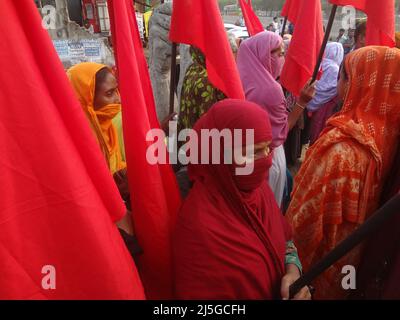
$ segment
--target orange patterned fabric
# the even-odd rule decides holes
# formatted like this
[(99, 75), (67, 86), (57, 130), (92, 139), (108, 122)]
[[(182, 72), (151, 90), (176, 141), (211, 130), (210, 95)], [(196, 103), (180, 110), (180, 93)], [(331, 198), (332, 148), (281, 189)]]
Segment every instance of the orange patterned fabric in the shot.
[[(350, 54), (346, 59), (345, 68), (349, 78), (349, 87), (342, 110), (329, 120), (325, 129), (318, 140), (309, 150), (305, 160), (296, 178), (290, 206), (287, 215), (294, 231), (294, 238), (305, 270), (320, 260), (339, 243), (348, 236), (376, 210), (383, 184), (390, 168), (397, 148), (400, 131), (400, 50), (395, 48), (379, 47), (366, 47)], [(336, 299), (345, 298), (347, 292), (342, 289), (341, 284), (342, 276), (341, 271), (343, 265), (353, 265), (357, 267), (362, 248), (358, 247), (329, 269), (315, 281), (316, 298), (327, 299)]]

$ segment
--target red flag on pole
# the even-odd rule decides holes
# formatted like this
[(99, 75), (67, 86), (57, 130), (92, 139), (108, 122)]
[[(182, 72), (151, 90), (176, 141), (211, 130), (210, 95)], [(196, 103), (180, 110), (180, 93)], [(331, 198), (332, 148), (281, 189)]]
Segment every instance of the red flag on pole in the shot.
[(301, 1), (290, 0), (286, 0), (286, 1), (283, 8), (282, 9), (281, 16), (289, 18), (287, 19), (294, 24), (296, 23), (297, 17), (299, 13), (299, 9)]
[(147, 297), (151, 299), (172, 299), (171, 241), (171, 233), (180, 204), (180, 193), (170, 164), (159, 164), (151, 165), (146, 158), (147, 149), (153, 143), (145, 139), (151, 129), (160, 129), (156, 115), (154, 98), (147, 66), (140, 38), (133, 4), (132, 0), (108, 0), (113, 40), (118, 71), (119, 85), (122, 103), (124, 138), (126, 153), (128, 174), (135, 228), (139, 242), (145, 252), (140, 259), (140, 270)]
[(252, 36), (264, 31), (265, 31), (263, 26), (259, 19), (253, 10), (251, 2), (251, 0), (239, 0), (246, 26), (250, 36)]
[(0, 100), (0, 186), (1, 190), (0, 213), (0, 299), (144, 299), (144, 293), (136, 268), (113, 221), (120, 220), (125, 213), (124, 205), (85, 116), (69, 82), (60, 61), (34, 4), (31, 0), (0, 1), (0, 29), (8, 32), (0, 32)]
[(341, 6), (345, 6), (350, 5), (348, 6), (353, 6), (358, 10), (364, 11), (365, 9), (366, 0), (330, 0), (328, 1), (332, 4), (335, 4)]
[(366, 45), (377, 45), (393, 47), (396, 45), (395, 38), (395, 0), (329, 0), (330, 3), (342, 6), (350, 5), (363, 12), (368, 16), (366, 38)]
[(173, 12), (171, 21), (170, 36), (170, 41), (178, 43), (183, 43), (195, 46), (202, 51), (206, 58), (208, 76), (211, 83), (221, 91), (229, 98), (245, 99), (244, 93), (232, 51), (230, 47), (216, 0), (173, 0)]
[(281, 82), (284, 87), (296, 96), (300, 96), (300, 91), (312, 76), (323, 41), (324, 34), (323, 30), (321, 2), (318, 0), (298, 0), (299, 4), (297, 19), (296, 18), (294, 33), (286, 58), (285, 64), (281, 76)]

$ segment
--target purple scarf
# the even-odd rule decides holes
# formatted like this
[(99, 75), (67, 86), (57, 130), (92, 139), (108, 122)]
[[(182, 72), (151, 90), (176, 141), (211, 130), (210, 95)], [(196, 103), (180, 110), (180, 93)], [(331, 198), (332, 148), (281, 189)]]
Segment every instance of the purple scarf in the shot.
[(286, 103), (283, 91), (281, 86), (276, 80), (279, 76), (283, 67), (284, 62), (284, 58), (277, 58), (271, 55), (271, 51), (278, 48), (282, 45), (282, 38), (277, 34), (270, 32), (262, 32), (244, 41), (241, 45), (238, 52), (237, 63), (241, 79), (247, 100), (256, 103), (268, 112), (271, 124), (273, 138), (271, 146), (274, 148), (278, 147), (284, 143), (287, 137), (288, 131), (288, 113), (286, 109)]
[(325, 56), (321, 66), (323, 73), (321, 79), (317, 82), (316, 89), (316, 94), (313, 100), (308, 104), (307, 109), (312, 112), (318, 111), (320, 108), (322, 106), (333, 99), (337, 94), (337, 89), (338, 75), (340, 70), (340, 66), (343, 60), (344, 56), (344, 50), (342, 44), (336, 42), (328, 43), (325, 52)]

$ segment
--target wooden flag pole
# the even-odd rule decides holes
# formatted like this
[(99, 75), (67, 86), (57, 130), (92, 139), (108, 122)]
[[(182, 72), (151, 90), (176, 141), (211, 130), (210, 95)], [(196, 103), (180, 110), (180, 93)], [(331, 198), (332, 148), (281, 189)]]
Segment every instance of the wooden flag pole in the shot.
[(171, 66), (170, 85), (170, 104), (169, 113), (170, 115), (174, 113), (175, 94), (176, 80), (176, 73), (177, 49), (177, 45), (176, 43), (172, 43), (171, 62)]
[(290, 299), (291, 299), (304, 287), (311, 284), (311, 282), (328, 268), (344, 256), (368, 237), (370, 236), (386, 222), (397, 214), (400, 214), (400, 194), (397, 194), (381, 208), (370, 218), (353, 233), (348, 238), (343, 241), (323, 259), (318, 263), (307, 273), (302, 276), (289, 287)]
[(329, 39), (332, 28), (336, 14), (338, 6), (339, 5), (333, 5), (331, 11), (329, 21), (326, 30), (324, 38), (316, 65), (314, 71), (312, 78), (312, 83), (316, 81), (322, 61), (323, 57), (324, 57), (325, 49)]
[(284, 34), (285, 36), (285, 31), (288, 19), (287, 15), (285, 18), (284, 16), (284, 21), (282, 29), (281, 37), (283, 38)]

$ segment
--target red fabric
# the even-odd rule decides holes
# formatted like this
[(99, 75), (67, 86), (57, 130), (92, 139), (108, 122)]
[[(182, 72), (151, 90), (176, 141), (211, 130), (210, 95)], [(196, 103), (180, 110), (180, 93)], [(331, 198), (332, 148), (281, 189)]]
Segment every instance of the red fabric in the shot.
[(239, 0), (246, 26), (250, 36), (256, 35), (258, 33), (265, 31), (264, 27), (263, 26), (258, 17), (253, 10), (251, 2), (251, 0)]
[[(268, 299), (279, 298), (280, 281), (284, 273), (285, 240), (290, 238), (290, 230), (276, 203), (274, 196), (265, 177), (271, 163), (269, 158), (255, 161), (255, 175), (241, 178), (239, 184), (232, 170), (234, 166), (229, 164), (189, 165), (189, 175), (194, 184), (179, 214), (174, 240), (174, 273), (176, 297), (180, 299)], [(228, 129), (231, 133), (235, 129), (254, 129), (255, 134), (254, 143), (273, 140), (267, 113), (254, 103), (228, 99), (216, 104), (199, 120), (194, 128), (200, 136), (201, 129)], [(238, 185), (254, 185), (259, 184), (252, 192), (240, 192)], [(223, 145), (210, 147), (210, 155), (220, 151), (221, 161), (224, 154)], [(264, 167), (264, 173), (258, 170), (258, 161)], [(245, 135), (242, 130), (242, 142)], [(264, 177), (260, 182), (259, 175)]]
[(151, 299), (167, 299), (171, 297), (172, 291), (171, 252), (171, 229), (173, 228), (180, 203), (180, 195), (173, 171), (170, 165), (150, 165), (146, 158), (146, 151), (153, 142), (146, 140), (146, 136), (150, 129), (159, 129), (149, 74), (137, 26), (133, 2), (129, 0), (108, 1), (112, 30), (113, 40), (119, 75), (119, 84), (122, 102), (124, 137), (129, 181), (136, 234), (144, 252), (140, 259), (140, 270), (147, 297)]
[(173, 12), (171, 21), (170, 36), (170, 40), (177, 43), (183, 43), (195, 46), (202, 51), (206, 58), (208, 76), (211, 83), (228, 97), (245, 100), (245, 96), (243, 90), (233, 55), (224, 27), (218, 5), (216, 0), (175, 0), (173, 3)]
[(379, 0), (381, 1), (373, 0), (329, 0), (331, 4), (336, 4), (341, 6), (352, 5), (357, 9), (366, 13), (368, 17), (366, 39), (366, 46), (375, 45), (394, 47), (396, 46), (395, 35), (395, 0)]
[(283, 8), (282, 9), (281, 16), (289, 18), (287, 19), (294, 24), (296, 23), (299, 12), (299, 8), (302, 1), (294, 0), (286, 0), (286, 1)]
[(358, 10), (364, 11), (366, 2), (366, 0), (329, 0), (329, 1), (331, 4), (335, 4), (341, 6), (346, 6), (348, 5), (353, 6)]
[[(113, 221), (119, 220), (125, 213), (124, 205), (81, 107), (72, 89), (48, 34), (42, 27), (42, 20), (32, 0), (0, 1), (0, 29), (8, 32), (0, 32), (0, 98), (2, 102), (0, 109), (0, 188), (1, 193), (0, 210), (0, 299), (144, 299), (142, 286), (134, 264)], [(55, 266), (56, 290), (46, 290), (42, 289), (42, 268), (45, 264)]]
[(293, 37), (290, 44), (285, 63), (281, 76), (281, 82), (284, 87), (296, 96), (300, 96), (300, 91), (311, 77), (313, 73), (322, 44), (324, 35), (323, 29), (321, 1), (317, 0), (299, 0), (299, 9)]

